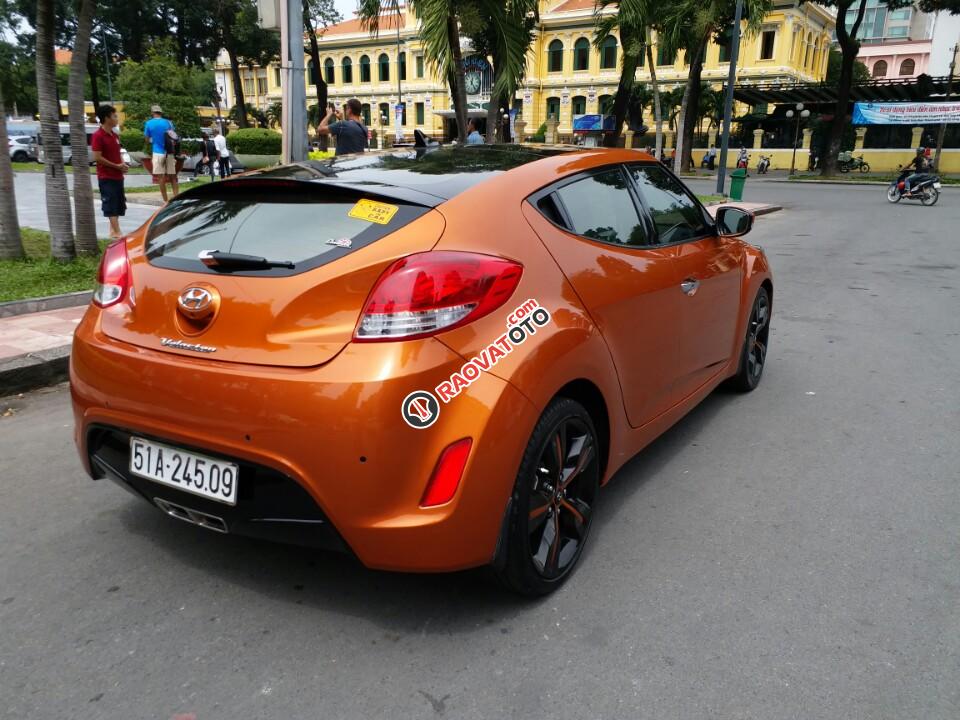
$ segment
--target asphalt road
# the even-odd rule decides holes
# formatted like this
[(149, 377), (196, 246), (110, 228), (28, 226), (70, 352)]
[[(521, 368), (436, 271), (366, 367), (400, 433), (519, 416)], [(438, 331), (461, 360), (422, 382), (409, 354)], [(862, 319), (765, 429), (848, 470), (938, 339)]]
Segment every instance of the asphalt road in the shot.
[(63, 387), (0, 403), (16, 411), (0, 420), (0, 717), (14, 719), (245, 719), (356, 718), (786, 719), (953, 720), (960, 716), (960, 361), (960, 192), (947, 191), (937, 207), (886, 204), (882, 188), (810, 187), (770, 183), (749, 185), (746, 199), (777, 201), (787, 209), (759, 219), (753, 238), (771, 255), (776, 281), (771, 349), (764, 382), (752, 395), (715, 394), (621, 471), (602, 495), (597, 526), (581, 568), (559, 593), (537, 602), (522, 602), (486, 585), (478, 573), (421, 577), (369, 572), (343, 557), (218, 535), (167, 518), (106, 481), (90, 482), (81, 471), (72, 446), (68, 391)]
[[(20, 226), (44, 230), (49, 230), (47, 215), (44, 174), (39, 172), (17, 172), (15, 176), (15, 192)], [(156, 207), (136, 203), (136, 194), (126, 196), (128, 203), (126, 214), (120, 221), (122, 232), (132, 232), (156, 212)], [(100, 210), (100, 200), (96, 196), (94, 201), (98, 236), (105, 238), (109, 235), (109, 223)], [(129, 187), (149, 185), (152, 181), (148, 175), (128, 175), (124, 183)], [(73, 175), (67, 174), (68, 184), (72, 189)], [(96, 190), (96, 176), (91, 180)]]

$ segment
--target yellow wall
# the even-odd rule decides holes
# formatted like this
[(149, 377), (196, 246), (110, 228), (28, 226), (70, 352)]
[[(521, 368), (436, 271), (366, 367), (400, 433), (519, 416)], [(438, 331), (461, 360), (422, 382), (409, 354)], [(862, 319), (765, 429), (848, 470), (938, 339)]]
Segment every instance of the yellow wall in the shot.
[[(618, 43), (615, 67), (600, 68), (601, 56), (591, 43), (596, 19), (592, 7), (562, 13), (550, 11), (560, 3), (543, 1), (540, 24), (528, 60), (525, 83), (515, 96), (523, 102), (522, 115), (530, 135), (546, 120), (548, 97), (561, 99), (558, 133), (570, 134), (574, 98), (584, 97), (586, 113), (598, 113), (602, 96), (616, 93), (622, 49)], [(760, 31), (742, 36), (737, 82), (790, 81), (812, 81), (824, 79), (834, 19), (813, 3), (799, 5), (777, 9), (765, 18)], [(345, 33), (333, 28), (319, 39), (321, 72), (327, 57), (334, 60), (334, 82), (329, 88), (330, 99), (338, 103), (355, 96), (363, 103), (397, 102), (397, 51), (395, 31), (383, 29), (378, 37), (354, 30)], [(449, 109), (449, 95), (445, 82), (431, 73), (427, 62), (423, 78), (416, 78), (416, 56), (422, 52), (415, 18), (407, 12), (401, 34), (406, 60), (406, 79), (402, 81), (402, 96), (408, 102), (406, 130), (418, 127), (429, 133), (441, 133), (443, 119), (432, 114), (431, 109)], [(252, 81), (253, 92), (245, 98), (248, 103), (264, 108), (281, 97), (275, 64), (266, 68), (267, 92), (258, 94), (255, 79), (258, 69), (241, 68), (242, 76)], [(720, 46), (709, 44), (702, 79), (718, 88), (727, 78), (729, 63), (720, 61)], [(688, 68), (682, 51), (673, 65), (657, 66), (658, 80), (665, 91), (685, 84)], [(554, 39), (563, 43), (563, 68), (558, 72), (548, 72), (548, 47)], [(574, 71), (574, 45), (582, 37), (589, 43), (588, 65), (585, 70)], [(763, 31), (776, 32), (771, 59), (761, 58)], [(384, 52), (390, 61), (390, 81), (379, 81), (377, 59)], [(414, 104), (430, 97), (423, 125), (415, 125)], [(232, 77), (224, 63), (216, 67), (226, 86), (227, 95), (233, 103)], [(360, 57), (370, 57), (371, 82), (360, 83)], [(344, 56), (352, 60), (353, 82), (344, 86), (341, 68)], [(649, 82), (649, 72), (645, 66), (637, 71), (638, 82)], [(308, 104), (316, 96), (306, 77)], [(379, 120), (371, 116), (373, 127), (379, 127)]]

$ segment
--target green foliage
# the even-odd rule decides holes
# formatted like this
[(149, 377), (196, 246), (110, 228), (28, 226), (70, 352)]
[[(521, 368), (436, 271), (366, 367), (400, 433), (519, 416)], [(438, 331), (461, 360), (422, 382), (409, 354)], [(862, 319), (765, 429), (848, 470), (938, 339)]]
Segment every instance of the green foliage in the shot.
[(151, 116), (150, 109), (153, 104), (160, 104), (165, 117), (172, 121), (180, 137), (198, 137), (200, 133), (200, 123), (195, 109), (198, 99), (192, 92), (206, 81), (198, 78), (206, 73), (195, 68), (186, 67), (178, 62), (172, 40), (157, 42), (148, 52), (144, 62), (126, 61), (121, 68), (116, 85), (116, 95), (125, 100), (126, 130), (142, 129), (143, 125)]
[[(245, 111), (248, 119), (252, 119), (256, 127), (266, 128), (269, 124), (266, 114), (262, 111), (250, 104), (245, 104)], [(230, 110), (227, 118), (235, 122), (239, 122), (240, 114), (240, 110), (239, 106), (235, 105)]]
[(38, 110), (34, 60), (28, 44), (5, 42), (0, 34), (0, 68), (4, 68), (0, 75), (0, 85), (7, 111), (12, 113), (12, 109), (16, 104), (19, 114), (33, 116)]
[(282, 146), (282, 138), (280, 134), (272, 130), (261, 128), (249, 128), (232, 131), (227, 137), (227, 145), (231, 152), (239, 154), (256, 155), (280, 155)]
[(269, 127), (273, 127), (280, 128), (282, 125), (282, 101), (275, 101), (266, 110), (265, 114)]
[(121, 131), (120, 136), (121, 145), (129, 152), (149, 152), (147, 145), (147, 141), (143, 134), (142, 128), (140, 129), (129, 128)]
[(59, 262), (50, 258), (50, 236), (48, 232), (21, 227), (21, 236), (26, 256), (23, 260), (0, 260), (0, 302), (92, 289), (99, 263), (99, 257), (83, 256), (69, 262)]
[[(831, 86), (835, 86), (839, 83), (841, 70), (842, 58), (842, 54), (834, 49), (829, 50), (827, 70), (824, 84)], [(857, 59), (854, 63), (853, 74), (853, 80), (855, 84), (865, 82), (870, 79), (870, 73), (868, 67), (862, 62)]]

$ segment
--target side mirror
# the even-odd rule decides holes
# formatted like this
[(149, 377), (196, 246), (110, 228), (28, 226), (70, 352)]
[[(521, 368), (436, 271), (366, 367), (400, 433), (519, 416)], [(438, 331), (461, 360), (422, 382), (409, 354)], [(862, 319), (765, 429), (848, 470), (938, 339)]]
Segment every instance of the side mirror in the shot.
[(721, 206), (717, 211), (715, 218), (718, 232), (720, 236), (729, 238), (742, 236), (749, 232), (752, 228), (754, 220), (754, 216), (751, 212), (732, 206)]

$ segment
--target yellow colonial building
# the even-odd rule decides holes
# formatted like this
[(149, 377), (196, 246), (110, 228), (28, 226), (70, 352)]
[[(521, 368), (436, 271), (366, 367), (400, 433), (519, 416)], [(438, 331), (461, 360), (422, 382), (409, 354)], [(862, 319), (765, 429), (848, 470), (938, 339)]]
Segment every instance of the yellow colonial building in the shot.
[[(355, 18), (328, 28), (319, 40), (321, 68), (315, 68), (307, 56), (307, 102), (316, 97), (310, 79), (312, 72), (321, 72), (329, 87), (329, 98), (338, 105), (352, 96), (361, 101), (367, 126), (393, 128), (395, 103), (404, 102), (402, 124), (405, 135), (417, 128), (432, 136), (453, 135), (451, 103), (446, 83), (434, 74), (423, 55), (416, 19), (411, 9), (403, 8), (400, 15), (383, 16), (378, 37), (370, 35)], [(595, 0), (541, 0), (540, 19), (522, 87), (517, 91), (513, 107), (525, 122), (528, 136), (551, 116), (559, 121), (558, 133), (571, 134), (574, 115), (604, 112), (610, 105), (618, 83), (621, 51), (617, 38), (611, 38), (599, 51), (591, 43), (595, 21)], [(742, 36), (737, 74), (737, 83), (821, 81), (824, 77), (835, 23), (834, 15), (817, 5), (796, 0), (778, 0), (758, 31)], [(242, 68), (245, 101), (262, 109), (281, 98), (279, 66)], [(470, 115), (485, 116), (490, 95), (491, 73), (487, 59), (471, 53), (468, 43), (464, 46)], [(658, 80), (664, 91), (684, 85), (689, 65), (682, 50), (672, 58), (658, 48), (656, 54)], [(712, 43), (707, 48), (702, 80), (718, 87), (727, 79), (729, 68), (728, 46)], [(227, 108), (236, 102), (226, 57), (222, 56), (216, 67), (217, 82)], [(638, 82), (649, 82), (648, 67), (637, 70)]]

